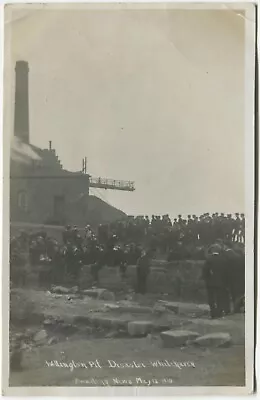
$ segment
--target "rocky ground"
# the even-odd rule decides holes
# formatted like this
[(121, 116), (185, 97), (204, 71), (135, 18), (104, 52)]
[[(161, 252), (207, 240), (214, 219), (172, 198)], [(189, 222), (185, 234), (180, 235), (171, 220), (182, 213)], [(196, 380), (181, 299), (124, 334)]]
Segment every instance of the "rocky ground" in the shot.
[(104, 289), (91, 289), (79, 291), (77, 287), (67, 288), (57, 286), (49, 290), (11, 289), (10, 349), (11, 361), (10, 386), (17, 386), (144, 386), (148, 385), (179, 386), (233, 385), (244, 386), (244, 314), (234, 315), (218, 320), (209, 319), (208, 305), (177, 302), (173, 302), (165, 295), (157, 295), (136, 296), (133, 292), (114, 293)]

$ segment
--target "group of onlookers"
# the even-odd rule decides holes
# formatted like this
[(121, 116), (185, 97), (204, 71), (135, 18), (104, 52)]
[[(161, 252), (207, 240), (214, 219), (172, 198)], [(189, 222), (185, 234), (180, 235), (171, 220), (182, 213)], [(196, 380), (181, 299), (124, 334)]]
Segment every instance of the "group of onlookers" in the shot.
[(123, 220), (101, 225), (95, 230), (88, 225), (82, 231), (76, 226), (65, 226), (62, 235), (62, 242), (48, 236), (44, 228), (30, 233), (23, 231), (11, 239), (10, 252), (11, 265), (22, 265), (27, 262), (27, 254), (31, 267), (43, 263), (52, 265), (52, 276), (57, 283), (61, 280), (65, 272), (77, 279), (81, 265), (92, 265), (93, 280), (97, 282), (100, 269), (105, 265), (118, 266), (123, 279), (128, 265), (137, 264), (137, 292), (146, 293), (146, 282), (150, 272), (151, 259), (163, 253), (167, 255), (168, 260), (176, 260), (194, 258), (205, 260), (202, 277), (205, 281), (212, 318), (221, 316), (230, 312), (233, 302), (233, 312), (241, 308), (241, 300), (244, 296), (245, 268), (244, 246), (245, 240), (245, 219), (244, 214), (226, 215), (216, 213), (212, 215), (207, 213), (199, 217), (189, 215), (186, 220), (180, 215), (172, 221), (168, 215), (160, 216), (144, 217), (128, 217)]

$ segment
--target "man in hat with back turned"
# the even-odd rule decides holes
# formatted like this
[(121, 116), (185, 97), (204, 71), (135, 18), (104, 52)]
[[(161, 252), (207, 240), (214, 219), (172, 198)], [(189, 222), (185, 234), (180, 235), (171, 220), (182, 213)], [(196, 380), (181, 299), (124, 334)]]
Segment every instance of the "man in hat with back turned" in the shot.
[(151, 261), (153, 253), (153, 250), (149, 250), (145, 252), (144, 252), (138, 260), (137, 263), (137, 270), (136, 268), (137, 274), (137, 293), (144, 294), (146, 293), (146, 285), (148, 276), (150, 271)]
[(225, 275), (224, 270), (225, 266), (222, 247), (220, 243), (218, 243), (211, 246), (206, 253), (206, 260), (203, 269), (202, 273), (202, 277), (205, 283), (208, 297), (208, 303), (210, 308), (210, 312), (211, 318), (219, 318), (223, 316), (223, 314), (227, 314), (230, 312), (230, 308), (228, 294), (224, 280)]

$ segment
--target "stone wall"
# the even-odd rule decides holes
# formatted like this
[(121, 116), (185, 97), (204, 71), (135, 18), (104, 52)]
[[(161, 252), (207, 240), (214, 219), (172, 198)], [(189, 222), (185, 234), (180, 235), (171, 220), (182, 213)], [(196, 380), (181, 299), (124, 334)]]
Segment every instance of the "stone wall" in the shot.
[[(169, 294), (172, 300), (202, 303), (206, 303), (207, 299), (203, 280), (201, 278), (201, 274), (203, 261), (177, 261), (169, 263), (154, 260), (147, 284), (147, 291), (152, 294), (162, 295)], [(73, 286), (77, 285), (81, 290), (91, 288), (94, 283), (90, 266), (83, 266), (78, 281), (68, 281), (52, 282), (52, 274), (47, 272), (48, 267), (33, 268), (27, 265), (22, 273), (21, 267), (13, 267), (12, 280), (15, 286), (24, 286), (36, 288), (43, 285), (46, 288), (50, 287), (52, 283), (65, 286)], [(127, 267), (126, 276), (123, 280), (120, 274), (119, 267), (103, 267), (99, 273), (99, 282), (98, 286), (125, 295), (136, 288), (136, 266), (132, 265)]]
[[(39, 230), (44, 229), (44, 231), (46, 231), (48, 237), (50, 237), (54, 238), (60, 242), (61, 244), (62, 242), (62, 235), (64, 228), (63, 226), (47, 225), (41, 224), (37, 224), (25, 222), (11, 222), (10, 225), (10, 235), (11, 237), (19, 235), (19, 231), (23, 230), (29, 233), (39, 232)], [(83, 229), (81, 231), (83, 234)]]
[[(207, 302), (206, 294), (204, 284), (201, 278), (201, 273), (203, 261), (178, 261), (180, 262), (162, 263), (160, 264), (155, 262), (151, 270), (147, 285), (148, 292), (153, 293), (170, 294), (173, 299), (182, 301)], [(125, 280), (121, 279), (119, 268), (115, 267), (103, 267), (99, 274), (99, 286), (115, 291), (132, 289), (136, 287), (136, 266), (128, 266)], [(92, 278), (89, 266), (85, 266), (82, 270), (80, 281), (80, 285), (83, 289), (92, 285)]]

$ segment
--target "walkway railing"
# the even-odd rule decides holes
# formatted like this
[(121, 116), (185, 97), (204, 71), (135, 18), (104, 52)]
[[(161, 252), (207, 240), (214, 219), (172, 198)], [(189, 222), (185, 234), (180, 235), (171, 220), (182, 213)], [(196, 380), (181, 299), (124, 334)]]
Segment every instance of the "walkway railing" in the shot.
[(135, 190), (134, 183), (133, 181), (129, 181), (117, 180), (102, 178), (96, 178), (90, 177), (89, 180), (90, 187), (94, 187), (104, 189), (120, 190), (125, 191), (133, 191)]

